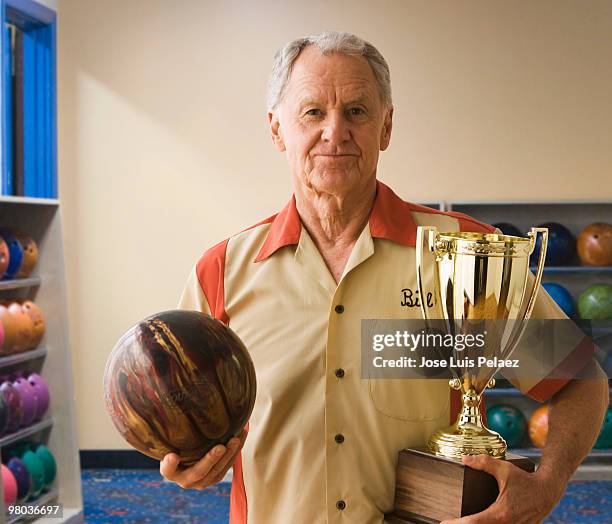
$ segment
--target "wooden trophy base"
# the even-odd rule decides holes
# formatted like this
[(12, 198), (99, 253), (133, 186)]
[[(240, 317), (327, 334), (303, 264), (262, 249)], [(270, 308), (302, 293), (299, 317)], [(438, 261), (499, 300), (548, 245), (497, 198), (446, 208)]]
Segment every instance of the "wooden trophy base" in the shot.
[[(484, 472), (470, 468), (457, 460), (436, 456), (422, 450), (404, 449), (399, 453), (396, 477), (395, 507), (393, 512), (385, 515), (385, 522), (392, 524), (436, 524), (445, 519), (456, 518), (480, 512), (490, 506), (498, 496), (498, 485), (494, 477)], [(535, 464), (527, 458), (512, 454), (506, 454), (505, 460), (530, 473), (535, 470)]]

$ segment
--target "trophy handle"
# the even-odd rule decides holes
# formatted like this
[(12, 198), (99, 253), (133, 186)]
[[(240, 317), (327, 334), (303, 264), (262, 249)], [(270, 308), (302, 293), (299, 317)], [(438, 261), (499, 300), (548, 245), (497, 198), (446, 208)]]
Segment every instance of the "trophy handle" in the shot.
[(526, 321), (529, 320), (535, 305), (537, 296), (541, 282), (544, 266), (547, 248), (548, 236), (548, 229), (532, 227), (530, 232), (527, 233), (528, 237), (532, 240), (532, 244), (535, 249), (537, 233), (542, 233), (542, 239), (538, 261), (533, 285), (529, 299), (522, 315), (520, 316), (519, 323), (516, 327), (517, 329), (512, 333), (509, 341), (504, 351), (506, 358), (511, 354), (526, 328)]
[[(423, 317), (426, 322), (429, 318), (426, 305), (426, 297), (423, 282), (423, 254), (425, 239), (427, 235), (427, 242), (429, 251), (433, 253), (438, 257), (435, 247), (435, 243), (438, 232), (437, 226), (418, 226), (417, 230), (416, 245), (416, 265), (417, 285), (419, 293), (419, 301)], [(441, 305), (441, 294), (440, 289), (435, 285), (440, 283), (438, 264), (434, 262), (433, 266), (434, 274), (433, 284), (434, 282), (434, 304)]]
[(541, 283), (547, 249), (548, 235), (548, 228), (532, 227), (528, 235), (532, 240), (533, 245), (535, 250), (537, 233), (542, 233), (542, 239), (536, 272), (533, 286), (527, 306), (525, 310), (524, 320), (528, 320), (530, 317), (536, 302), (537, 294)]

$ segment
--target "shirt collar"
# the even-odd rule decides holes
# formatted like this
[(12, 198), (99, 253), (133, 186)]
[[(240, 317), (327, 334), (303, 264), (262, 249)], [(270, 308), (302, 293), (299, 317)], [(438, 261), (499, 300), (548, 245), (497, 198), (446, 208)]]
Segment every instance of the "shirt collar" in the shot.
[[(416, 238), (416, 226), (411, 213), (411, 204), (404, 201), (393, 192), (388, 186), (377, 180), (375, 200), (370, 214), (369, 223), (370, 232), (372, 237), (386, 239), (405, 246), (415, 246)], [(266, 259), (283, 247), (290, 245), (298, 245), (301, 233), (302, 225), (296, 206), (294, 194), (288, 204), (274, 217), (265, 240), (254, 262), (259, 262)]]

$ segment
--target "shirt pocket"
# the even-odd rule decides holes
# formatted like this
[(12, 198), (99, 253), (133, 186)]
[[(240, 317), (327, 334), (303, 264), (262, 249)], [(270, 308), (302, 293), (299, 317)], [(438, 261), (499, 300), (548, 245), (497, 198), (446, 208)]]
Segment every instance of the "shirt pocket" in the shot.
[(438, 420), (446, 417), (447, 422), (450, 417), (450, 387), (447, 379), (373, 379), (368, 379), (369, 396), (375, 410), (383, 415), (399, 420), (410, 422), (422, 422)]

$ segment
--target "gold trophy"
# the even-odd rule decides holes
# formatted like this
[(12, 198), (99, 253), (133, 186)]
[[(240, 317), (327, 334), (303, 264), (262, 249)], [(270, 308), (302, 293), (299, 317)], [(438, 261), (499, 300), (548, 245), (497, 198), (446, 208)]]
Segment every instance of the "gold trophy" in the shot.
[[(454, 334), (470, 332), (480, 322), (493, 321), (486, 325), (498, 328), (479, 351), (485, 356), (507, 359), (516, 347), (534, 307), (543, 272), (548, 236), (547, 228), (532, 228), (527, 238), (491, 233), (455, 232), (440, 233), (434, 226), (420, 226), (417, 231), (416, 254), (417, 282), (420, 296), (425, 297), (426, 283), (433, 287), (434, 307), (427, 307), (424, 300), (419, 301), (426, 322), (442, 321), (446, 331)], [(494, 386), (495, 367), (471, 367), (457, 368), (455, 378), (450, 380), (450, 386), (461, 393), (461, 408), (456, 423), (433, 434), (424, 450), (401, 450), (398, 459), (394, 512), (386, 516), (388, 523), (433, 523), (482, 511), (496, 499), (498, 492), (497, 483), (491, 475), (464, 466), (460, 460), (463, 455), (487, 454), (493, 457), (508, 460), (527, 471), (533, 471), (535, 465), (526, 458), (506, 453), (508, 445), (499, 434), (486, 428), (483, 423), (480, 408), (481, 397), (485, 388)], [(538, 232), (543, 236), (532, 290), (528, 290), (529, 260), (535, 246)], [(456, 359), (460, 357), (454, 347), (451, 352)]]

